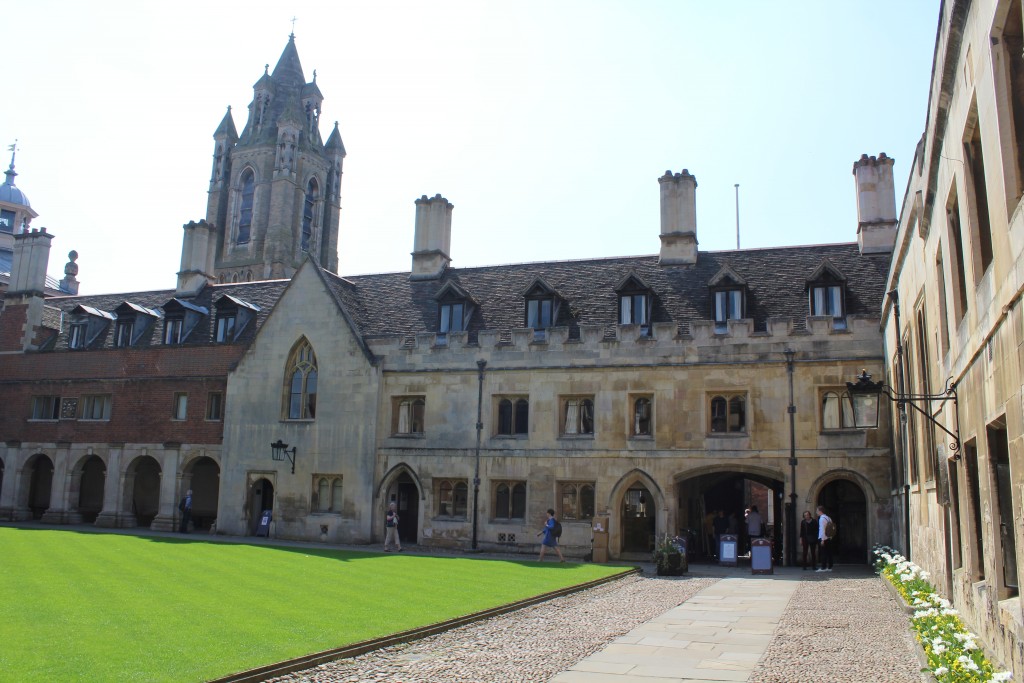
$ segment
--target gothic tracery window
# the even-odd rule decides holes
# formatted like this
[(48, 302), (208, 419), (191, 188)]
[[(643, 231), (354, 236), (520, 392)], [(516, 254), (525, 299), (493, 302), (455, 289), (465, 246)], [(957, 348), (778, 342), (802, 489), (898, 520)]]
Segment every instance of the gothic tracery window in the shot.
[(316, 203), (318, 199), (319, 189), (315, 178), (309, 181), (305, 195), (302, 220), (302, 226), (301, 247), (303, 252), (309, 252), (313, 238), (313, 232), (314, 228)]
[(311, 345), (306, 340), (302, 340), (293, 351), (287, 367), (286, 377), (287, 397), (287, 419), (314, 419), (316, 412), (316, 402), (318, 371), (316, 357)]
[(241, 201), (239, 211), (239, 215), (237, 235), (237, 244), (247, 244), (250, 240), (253, 208), (254, 190), (254, 175), (251, 169), (246, 169), (243, 173), (241, 179)]

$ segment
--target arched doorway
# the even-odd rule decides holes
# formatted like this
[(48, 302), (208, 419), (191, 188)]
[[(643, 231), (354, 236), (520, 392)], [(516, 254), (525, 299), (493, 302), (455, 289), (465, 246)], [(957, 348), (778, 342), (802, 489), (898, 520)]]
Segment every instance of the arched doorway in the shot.
[(130, 511), (134, 515), (137, 526), (146, 527), (151, 525), (159, 510), (161, 470), (159, 463), (153, 458), (149, 456), (141, 456), (132, 461), (127, 469), (125, 478), (126, 494)]
[(622, 552), (626, 553), (639, 552), (646, 553), (653, 549), (655, 539), (656, 523), (656, 508), (653, 497), (648, 489), (642, 484), (638, 482), (633, 484), (625, 491), (620, 514), (622, 547)]
[(203, 456), (190, 461), (184, 468), (182, 478), (182, 497), (190, 488), (193, 494), (191, 520), (195, 530), (209, 530), (216, 518), (219, 499), (219, 483), (220, 469), (218, 464), (210, 457)]
[(716, 538), (713, 521), (720, 511), (724, 514), (723, 526), (727, 533), (734, 533), (739, 536), (739, 553), (749, 553), (750, 539), (744, 513), (756, 507), (762, 521), (761, 532), (774, 542), (774, 552), (777, 562), (781, 562), (785, 521), (783, 500), (784, 482), (766, 473), (751, 471), (724, 470), (708, 472), (684, 479), (677, 483), (678, 506), (677, 511), (677, 534), (688, 538), (690, 557), (710, 559), (717, 556)]
[(836, 526), (835, 557), (836, 562), (861, 564), (869, 561), (868, 554), (867, 510), (865, 494), (858, 484), (847, 479), (836, 479), (825, 485), (818, 495), (818, 504), (824, 507), (826, 512), (833, 520)]
[(103, 506), (104, 491), (106, 472), (106, 465), (99, 456), (93, 455), (87, 458), (81, 467), (77, 508), (82, 517), (84, 523), (94, 523)]
[(418, 540), (419, 516), (419, 489), (409, 473), (403, 471), (389, 486), (386, 498), (385, 509), (382, 513), (382, 517), (388, 505), (394, 501), (397, 505), (399, 517), (398, 532), (400, 541), (404, 544), (416, 544)]
[(263, 477), (254, 482), (250, 491), (249, 522), (249, 531), (250, 535), (255, 535), (261, 518), (262, 512), (266, 510), (273, 511), (274, 495), (274, 488), (272, 483)]
[(35, 520), (41, 519), (50, 506), (51, 495), (54, 466), (49, 457), (43, 454), (34, 455), (28, 465), (29, 485), (27, 506), (31, 511), (31, 518)]

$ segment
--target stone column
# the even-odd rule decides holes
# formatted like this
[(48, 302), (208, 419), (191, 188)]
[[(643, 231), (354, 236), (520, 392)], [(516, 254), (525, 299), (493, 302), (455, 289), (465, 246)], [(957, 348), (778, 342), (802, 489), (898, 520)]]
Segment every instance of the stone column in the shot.
[(0, 450), (3, 454), (3, 461), (4, 465), (3, 480), (0, 484), (0, 521), (13, 521), (16, 504), (16, 490), (18, 479), (17, 461), (19, 456), (20, 442), (8, 440)]
[(124, 444), (111, 444), (108, 453), (105, 470), (103, 507), (94, 524), (98, 527), (111, 528), (118, 528), (122, 515), (121, 497), (124, 487), (124, 476), (122, 469), (121, 462)]
[(179, 477), (178, 468), (181, 444), (166, 444), (161, 464), (160, 501), (159, 499), (158, 513), (151, 524), (150, 529), (156, 531), (173, 531), (177, 529), (178, 516), (177, 503), (178, 483)]
[(54, 470), (51, 482), (50, 505), (42, 517), (41, 522), (48, 524), (68, 524), (68, 501), (71, 477), (70, 454), (70, 442), (59, 442), (54, 452)]

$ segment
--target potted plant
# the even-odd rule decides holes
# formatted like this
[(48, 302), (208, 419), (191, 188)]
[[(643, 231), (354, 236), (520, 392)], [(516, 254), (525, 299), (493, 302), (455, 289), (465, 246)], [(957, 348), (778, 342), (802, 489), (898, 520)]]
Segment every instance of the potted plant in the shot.
[(656, 566), (657, 576), (679, 576), (685, 574), (688, 569), (688, 562), (684, 551), (680, 545), (675, 543), (666, 536), (662, 539), (653, 552), (652, 559)]

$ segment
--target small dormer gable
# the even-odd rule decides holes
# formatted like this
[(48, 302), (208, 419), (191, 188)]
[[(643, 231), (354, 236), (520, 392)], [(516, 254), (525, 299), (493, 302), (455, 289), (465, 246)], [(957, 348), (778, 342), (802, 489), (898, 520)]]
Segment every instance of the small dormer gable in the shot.
[(724, 264), (720, 269), (708, 282), (708, 286), (712, 288), (725, 287), (747, 287), (747, 281), (741, 276), (728, 264)]
[(834, 329), (846, 329), (846, 276), (826, 257), (807, 279), (806, 287), (808, 296), (809, 316), (832, 317)]
[(471, 319), (479, 304), (461, 287), (452, 281), (447, 281), (438, 291), (434, 297), (438, 304), (438, 343), (444, 343), (447, 333), (467, 330)]
[(230, 343), (236, 341), (247, 327), (256, 317), (261, 309), (256, 305), (230, 295), (224, 294), (214, 304), (216, 311), (216, 324), (215, 341), (219, 343)]
[(208, 317), (209, 313), (208, 309), (178, 298), (173, 298), (162, 306), (164, 314), (164, 327), (163, 344), (168, 345), (175, 345), (184, 343), (199, 324)]
[(118, 318), (115, 314), (79, 303), (70, 313), (71, 321), (68, 334), (68, 349), (80, 350), (91, 348), (101, 336), (105, 334), (111, 322)]
[(630, 324), (639, 326), (642, 335), (649, 335), (654, 295), (653, 291), (636, 273), (630, 273), (620, 281), (615, 290), (618, 296), (618, 323), (626, 325)]
[(139, 305), (125, 300), (114, 311), (116, 318), (114, 341), (114, 346), (120, 348), (136, 346), (144, 336), (152, 330), (156, 322), (164, 317), (162, 312)]
[(708, 282), (711, 297), (711, 316), (715, 323), (715, 332), (724, 333), (728, 332), (728, 320), (741, 320), (746, 317), (747, 303), (747, 281), (741, 276), (728, 264), (723, 264), (719, 271)]
[(534, 341), (546, 341), (547, 329), (557, 324), (560, 308), (561, 298), (549, 284), (541, 278), (537, 276), (523, 294), (525, 301), (525, 326), (534, 330)]

